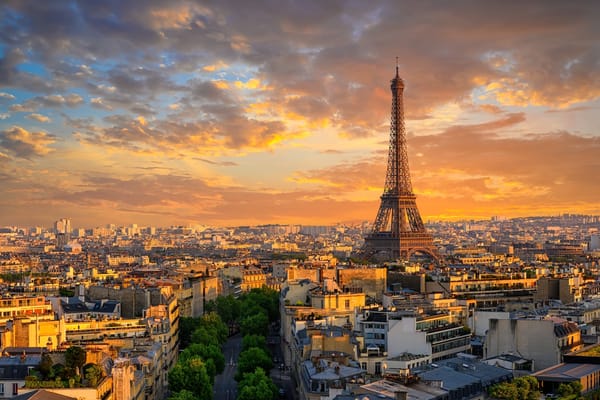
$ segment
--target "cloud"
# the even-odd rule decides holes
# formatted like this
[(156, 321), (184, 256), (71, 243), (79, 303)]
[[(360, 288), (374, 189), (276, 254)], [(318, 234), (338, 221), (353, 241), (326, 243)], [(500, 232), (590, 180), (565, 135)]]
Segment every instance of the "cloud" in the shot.
[[(523, 122), (522, 114), (510, 114), (501, 118), (481, 124), (451, 126), (438, 134), (412, 137), (408, 139), (409, 161), (414, 190), (418, 197), (418, 203), (425, 208), (427, 215), (444, 216), (444, 209), (461, 210), (477, 210), (478, 215), (497, 215), (498, 209), (513, 208), (524, 215), (539, 214), (564, 207), (597, 212), (597, 208), (594, 204), (600, 194), (600, 187), (589, 182), (589, 173), (600, 168), (596, 153), (600, 152), (600, 137), (575, 135), (567, 132), (550, 132), (543, 134), (527, 134), (523, 136), (507, 136), (502, 134), (506, 129)], [(383, 188), (386, 164), (386, 157), (381, 154), (369, 158), (346, 162), (320, 169), (295, 172), (293, 181), (308, 187), (319, 188), (333, 196), (346, 198), (377, 199)]]
[(48, 146), (56, 142), (56, 138), (52, 135), (42, 132), (30, 132), (23, 128), (18, 126), (14, 126), (0, 132), (0, 146), (9, 152), (20, 158), (29, 159), (36, 156), (43, 156), (51, 152), (53, 150)]
[(39, 96), (29, 99), (22, 104), (15, 104), (10, 107), (10, 110), (14, 112), (33, 112), (40, 108), (54, 108), (67, 107), (72, 108), (80, 106), (84, 101), (80, 95), (73, 93), (65, 95), (55, 94), (53, 95)]
[(45, 123), (51, 122), (51, 119), (48, 117), (37, 113), (33, 113), (29, 115), (28, 114), (27, 118), (30, 119), (40, 122)]
[(15, 98), (15, 96), (9, 93), (4, 92), (0, 92), (0, 101), (7, 101), (14, 100)]
[(206, 159), (200, 158), (194, 158), (195, 160), (212, 165), (223, 166), (228, 166), (226, 167), (233, 166), (237, 166), (240, 164), (230, 161), (214, 161)]
[[(527, 197), (535, 204), (566, 204), (569, 189), (588, 204), (596, 189), (582, 178), (598, 166), (588, 149), (597, 150), (595, 110), (600, 94), (598, 6), (591, 2), (515, 2), (501, 3), (458, 1), (446, 9), (431, 1), (324, 2), (315, 0), (288, 3), (229, 1), (208, 3), (180, 0), (170, 2), (142, 1), (94, 2), (7, 0), (0, 10), (0, 84), (3, 89), (0, 99), (10, 112), (3, 113), (2, 151), (12, 158), (19, 153), (32, 158), (53, 147), (48, 142), (37, 149), (28, 141), (58, 141), (72, 154), (83, 148), (113, 156), (113, 166), (126, 157), (133, 170), (142, 171), (148, 157), (164, 157), (177, 166), (170, 172), (188, 173), (180, 160), (196, 157), (193, 167), (229, 166), (221, 157), (233, 156), (241, 166), (258, 152), (285, 159), (285, 170), (298, 170), (279, 185), (300, 190), (269, 189), (271, 193), (249, 193), (234, 187), (223, 188), (222, 200), (204, 213), (159, 208), (166, 215), (218, 220), (220, 212), (252, 214), (249, 199), (261, 205), (279, 200), (282, 206), (259, 215), (277, 218), (294, 217), (318, 204), (322, 208), (329, 201), (351, 213), (376, 205), (385, 174), (387, 144), (376, 147), (389, 128), (390, 99), (389, 80), (393, 77), (396, 55), (405, 84), (404, 103), (409, 132), (409, 145), (416, 189), (422, 202), (437, 215), (464, 207), (482, 212), (495, 204), (522, 210)], [(22, 112), (27, 119), (52, 118), (55, 136), (26, 127), (6, 127), (22, 123)], [(85, 181), (113, 190), (115, 202), (130, 183), (126, 178), (112, 182)], [(250, 180), (235, 167), (226, 181)], [(130, 210), (153, 211), (119, 203), (124, 216)], [(120, 172), (98, 166), (97, 176)], [(239, 205), (241, 212), (226, 210), (234, 204)], [(295, 212), (293, 196), (302, 201)], [(179, 184), (196, 184), (179, 177)], [(117, 204), (103, 198), (101, 204)]]

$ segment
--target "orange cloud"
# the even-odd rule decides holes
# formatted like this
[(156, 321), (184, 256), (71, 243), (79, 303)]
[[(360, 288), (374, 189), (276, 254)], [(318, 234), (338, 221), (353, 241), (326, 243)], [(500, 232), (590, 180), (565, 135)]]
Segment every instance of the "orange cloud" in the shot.
[(55, 137), (44, 132), (31, 132), (19, 126), (14, 126), (1, 132), (0, 133), (0, 146), (9, 152), (21, 158), (29, 159), (34, 156), (43, 156), (54, 150), (48, 146), (56, 142), (56, 138)]

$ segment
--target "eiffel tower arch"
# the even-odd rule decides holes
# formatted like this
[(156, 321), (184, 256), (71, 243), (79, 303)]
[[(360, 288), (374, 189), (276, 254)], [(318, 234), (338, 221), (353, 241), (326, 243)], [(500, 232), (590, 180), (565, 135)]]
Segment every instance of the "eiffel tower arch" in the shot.
[(415, 253), (423, 253), (432, 257), (436, 262), (440, 261), (432, 236), (426, 231), (416, 204), (416, 197), (413, 192), (411, 181), (408, 161), (404, 117), (403, 97), (404, 81), (399, 77), (398, 66), (396, 66), (396, 75), (391, 81), (392, 103), (390, 123), (390, 136), (388, 160), (384, 191), (381, 197), (381, 203), (371, 231), (365, 238), (365, 243), (361, 252), (365, 257), (375, 259), (379, 261), (393, 261), (399, 259), (407, 260)]

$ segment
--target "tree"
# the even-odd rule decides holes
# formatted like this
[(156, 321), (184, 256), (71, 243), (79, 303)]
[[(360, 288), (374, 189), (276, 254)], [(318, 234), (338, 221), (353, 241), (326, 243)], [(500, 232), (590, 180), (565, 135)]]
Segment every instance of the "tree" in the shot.
[(513, 380), (512, 382), (507, 382), (496, 384), (490, 388), (489, 393), (492, 398), (511, 400), (535, 400), (540, 398), (539, 385), (537, 379), (531, 376), (524, 376)]
[(84, 376), (88, 383), (90, 387), (96, 387), (102, 378), (104, 374), (103, 370), (98, 364), (89, 363), (84, 366), (83, 369)]
[(278, 393), (278, 389), (271, 379), (267, 376), (262, 368), (258, 367), (255, 372), (249, 373), (245, 373), (238, 386), (238, 400), (276, 400)]
[(201, 399), (212, 399), (212, 387), (211, 380), (207, 372), (205, 364), (199, 356), (193, 357), (181, 360), (173, 367), (169, 373), (169, 386), (172, 392), (178, 392), (184, 390), (188, 390)]
[(193, 333), (191, 337), (191, 342), (193, 343), (212, 344), (217, 346), (221, 346), (220, 345), (218, 338), (211, 330), (204, 326), (199, 326)]
[(264, 312), (260, 312), (248, 316), (244, 318), (240, 321), (240, 330), (243, 336), (253, 334), (257, 334), (266, 336), (269, 331), (269, 320), (267, 316)]
[(222, 320), (218, 314), (213, 312), (201, 316), (199, 323), (200, 322), (199, 326), (206, 328), (210, 332), (217, 337), (219, 344), (223, 344), (227, 341), (229, 330), (226, 324)]
[(572, 381), (574, 382), (565, 383), (561, 383), (558, 388), (557, 391), (560, 396), (560, 397), (579, 396), (581, 392), (582, 388), (581, 382), (577, 381)]
[(48, 379), (50, 376), (52, 369), (53, 363), (52, 359), (48, 353), (44, 353), (41, 358), (40, 365), (39, 363), (38, 370), (39, 370), (41, 374), (43, 379)]
[(221, 318), (223, 322), (227, 324), (231, 324), (238, 320), (240, 316), (240, 302), (231, 295), (219, 297), (214, 301), (214, 309)]
[(492, 398), (498, 399), (515, 400), (519, 400), (519, 394), (518, 390), (515, 385), (507, 382), (494, 385), (490, 388), (489, 393)]
[(181, 348), (185, 348), (190, 344), (193, 333), (199, 324), (199, 318), (187, 317), (180, 317), (179, 333)]
[(219, 374), (223, 372), (225, 365), (225, 360), (224, 355), (222, 351), (219, 346), (213, 344), (193, 343), (183, 351), (180, 355), (180, 359), (186, 358), (190, 358), (194, 356), (199, 356), (205, 361), (212, 360), (214, 364), (216, 374)]
[(242, 348), (241, 346), (242, 351), (246, 350), (250, 348), (255, 347), (260, 348), (266, 351), (268, 350), (267, 342), (265, 336), (256, 334), (250, 334), (243, 337), (242, 340)]
[(84, 349), (80, 347), (76, 346), (71, 346), (66, 350), (65, 355), (65, 367), (74, 369), (78, 368), (81, 372), (81, 369), (85, 363), (86, 359), (86, 353)]
[(267, 287), (263, 287), (259, 289), (253, 289), (240, 298), (241, 302), (241, 313), (242, 317), (254, 314), (256, 312), (247, 312), (256, 306), (260, 309), (265, 311), (270, 321), (273, 322), (279, 319), (279, 293), (276, 291)]
[(235, 379), (239, 381), (243, 376), (244, 373), (253, 373), (259, 367), (266, 371), (270, 371), (273, 365), (270, 355), (265, 351), (259, 348), (254, 347), (240, 353), (238, 361), (238, 368)]
[(168, 400), (201, 400), (200, 398), (196, 396), (193, 392), (184, 389), (171, 395)]

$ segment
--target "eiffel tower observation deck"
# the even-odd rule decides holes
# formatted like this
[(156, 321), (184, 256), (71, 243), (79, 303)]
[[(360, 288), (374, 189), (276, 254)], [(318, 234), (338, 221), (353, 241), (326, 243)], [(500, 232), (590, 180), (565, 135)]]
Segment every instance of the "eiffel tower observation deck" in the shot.
[(392, 103), (391, 111), (389, 151), (385, 185), (379, 209), (371, 231), (365, 238), (365, 242), (362, 252), (367, 258), (383, 261), (408, 260), (414, 253), (421, 253), (431, 256), (435, 261), (439, 261), (438, 253), (434, 245), (432, 236), (426, 231), (416, 204), (416, 197), (413, 192), (408, 161), (404, 117), (403, 99), (404, 83), (400, 76), (396, 64), (396, 75), (391, 81)]

